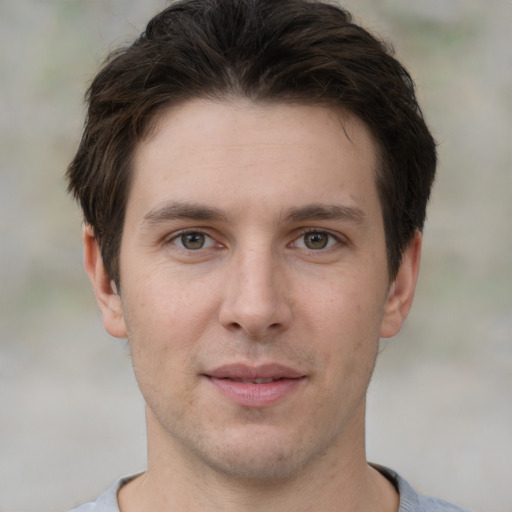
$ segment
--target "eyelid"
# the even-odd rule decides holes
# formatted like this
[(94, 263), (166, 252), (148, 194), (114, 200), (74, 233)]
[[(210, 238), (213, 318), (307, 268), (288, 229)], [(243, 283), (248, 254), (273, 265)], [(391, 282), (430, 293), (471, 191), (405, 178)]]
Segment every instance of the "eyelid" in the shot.
[(327, 251), (333, 248), (338, 245), (342, 246), (347, 244), (347, 241), (341, 234), (332, 232), (331, 230), (327, 229), (312, 227), (302, 229), (298, 232), (298, 236), (295, 236), (292, 243), (295, 247), (297, 245), (297, 241), (306, 235), (311, 233), (316, 234), (325, 234), (334, 239), (336, 242), (324, 248), (318, 249), (311, 249), (307, 247), (298, 247), (301, 249), (307, 250), (313, 252), (318, 252)]
[(206, 246), (196, 250), (199, 251), (203, 249), (207, 249), (213, 246), (218, 243), (213, 236), (207, 233), (204, 228), (185, 228), (174, 232), (164, 238), (163, 243), (166, 244), (172, 244), (177, 247), (186, 251), (196, 252), (192, 250), (177, 244), (174, 242), (184, 235), (193, 234), (200, 234), (205, 236), (205, 238), (210, 240), (211, 242)]
[[(208, 249), (217, 245), (221, 246), (224, 245), (208, 232), (209, 230), (203, 227), (192, 227), (188, 228), (184, 228), (173, 232), (163, 237), (162, 242), (164, 245), (171, 244), (178, 248), (188, 252), (195, 252), (204, 249)], [(292, 240), (288, 245), (293, 246), (297, 246), (297, 241), (306, 235), (312, 233), (326, 234), (336, 242), (323, 249), (311, 249), (307, 247), (299, 247), (301, 249), (313, 252), (324, 252), (337, 246), (337, 245), (344, 246), (350, 242), (342, 235), (325, 228), (310, 227), (299, 229), (296, 233), (295, 233)], [(206, 239), (210, 240), (207, 246), (196, 250), (192, 250), (175, 243), (176, 240), (186, 234), (200, 234), (204, 235)]]

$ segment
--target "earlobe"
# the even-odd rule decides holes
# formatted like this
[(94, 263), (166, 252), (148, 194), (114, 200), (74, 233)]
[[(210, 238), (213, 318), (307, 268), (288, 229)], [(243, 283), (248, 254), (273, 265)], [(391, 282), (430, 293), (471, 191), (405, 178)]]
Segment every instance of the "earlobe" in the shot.
[(414, 295), (420, 264), (421, 254), (422, 236), (420, 232), (416, 231), (415, 235), (404, 252), (399, 270), (389, 290), (385, 305), (384, 317), (382, 323), (380, 336), (383, 338), (389, 338), (395, 335), (400, 331), (405, 320), (410, 310)]
[(121, 299), (117, 291), (117, 287), (106, 271), (103, 261), (100, 248), (94, 235), (94, 232), (91, 226), (86, 224), (83, 230), (84, 260), (85, 269), (91, 281), (96, 297), (97, 302), (102, 314), (105, 329), (111, 335), (118, 338), (122, 338), (126, 337), (126, 329), (122, 307)]

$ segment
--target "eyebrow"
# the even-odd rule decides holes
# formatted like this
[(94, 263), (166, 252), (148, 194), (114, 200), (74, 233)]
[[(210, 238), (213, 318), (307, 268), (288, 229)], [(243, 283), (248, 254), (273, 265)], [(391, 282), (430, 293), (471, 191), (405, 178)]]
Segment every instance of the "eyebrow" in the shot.
[[(229, 217), (222, 210), (209, 206), (187, 202), (180, 202), (170, 201), (151, 210), (145, 215), (140, 223), (141, 226), (148, 225), (156, 225), (172, 221), (185, 219), (199, 221), (218, 221), (229, 222)], [(338, 205), (312, 204), (299, 207), (291, 208), (285, 211), (281, 218), (282, 220), (294, 222), (300, 222), (316, 220), (342, 220), (357, 224), (363, 224), (367, 222), (367, 216), (362, 209), (353, 207)]]
[(203, 221), (228, 221), (226, 214), (220, 210), (212, 207), (186, 202), (178, 202), (172, 201), (157, 207), (149, 211), (143, 218), (140, 224), (143, 226), (147, 224), (154, 225), (176, 220), (185, 219)]
[(301, 222), (311, 220), (342, 220), (357, 224), (365, 224), (367, 221), (367, 215), (363, 210), (353, 207), (338, 205), (310, 204), (302, 207), (292, 208), (285, 212), (284, 218), (296, 222)]

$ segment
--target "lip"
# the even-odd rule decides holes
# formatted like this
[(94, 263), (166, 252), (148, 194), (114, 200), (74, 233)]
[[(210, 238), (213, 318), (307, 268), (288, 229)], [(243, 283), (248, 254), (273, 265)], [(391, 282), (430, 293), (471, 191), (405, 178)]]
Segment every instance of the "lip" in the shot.
[(268, 364), (257, 366), (253, 366), (242, 364), (231, 364), (218, 367), (203, 374), (217, 391), (227, 399), (239, 406), (257, 408), (267, 407), (286, 398), (297, 390), (306, 378), (304, 374), (292, 368), (278, 364)]

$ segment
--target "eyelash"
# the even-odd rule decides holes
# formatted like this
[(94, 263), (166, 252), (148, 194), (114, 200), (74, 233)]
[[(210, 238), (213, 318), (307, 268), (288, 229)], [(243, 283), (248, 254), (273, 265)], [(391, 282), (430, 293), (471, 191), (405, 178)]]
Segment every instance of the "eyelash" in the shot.
[(199, 228), (193, 228), (189, 229), (186, 229), (174, 234), (164, 242), (167, 244), (171, 244), (175, 245), (181, 249), (192, 252), (198, 251), (206, 247), (200, 247), (196, 249), (190, 249), (182, 245), (178, 245), (175, 241), (179, 240), (188, 235), (200, 235), (212, 241), (211, 246), (215, 245), (215, 239), (209, 235)]
[[(315, 228), (307, 228), (301, 232), (299, 236), (293, 240), (292, 244), (296, 245), (298, 240), (302, 239), (310, 234), (326, 235), (330, 240), (327, 241), (328, 246), (316, 249), (306, 247), (303, 249), (315, 252), (319, 252), (326, 251), (330, 249), (334, 246), (340, 244), (344, 244), (343, 239), (329, 231)], [(328, 244), (334, 239), (334, 243)]]
[[(172, 244), (188, 252), (194, 252), (203, 249), (207, 249), (215, 245), (215, 239), (199, 228), (192, 228), (190, 229), (186, 229), (174, 234), (164, 242), (167, 244)], [(322, 252), (330, 249), (334, 246), (340, 244), (345, 244), (342, 238), (328, 231), (314, 228), (307, 228), (300, 233), (289, 245), (293, 246), (297, 246), (299, 240), (303, 239), (308, 235), (320, 235), (328, 237), (325, 247), (312, 248), (310, 247), (298, 247), (301, 249), (308, 250), (314, 252)], [(203, 236), (211, 241), (207, 247), (202, 246), (195, 249), (185, 247), (181, 244), (176, 243), (176, 241), (188, 235), (198, 235)], [(303, 242), (305, 246), (307, 244)]]

